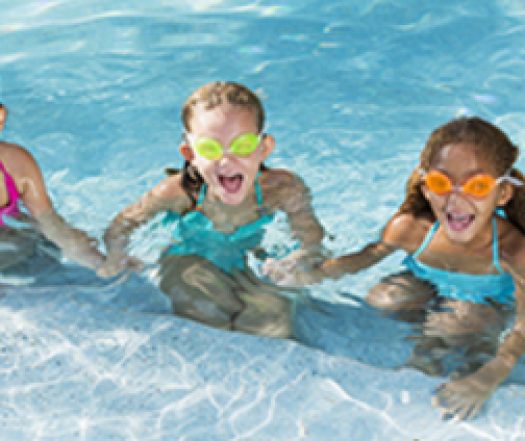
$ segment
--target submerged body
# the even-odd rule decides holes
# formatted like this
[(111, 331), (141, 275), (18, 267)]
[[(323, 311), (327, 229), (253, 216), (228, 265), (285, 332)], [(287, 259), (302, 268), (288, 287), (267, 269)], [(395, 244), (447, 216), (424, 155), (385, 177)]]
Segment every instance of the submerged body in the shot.
[[(408, 271), (387, 277), (371, 289), (367, 296), (368, 302), (375, 307), (396, 313), (417, 310), (426, 311), (430, 301), (439, 300), (439, 309), (428, 312), (423, 327), (424, 336), (443, 340), (450, 344), (462, 347), (468, 352), (474, 350), (477, 342), (490, 341), (492, 353), (475, 371), (446, 383), (437, 392), (433, 402), (445, 415), (466, 418), (476, 415), (492, 392), (508, 375), (518, 359), (525, 351), (525, 220), (523, 175), (511, 166), (518, 156), (518, 150), (498, 128), (478, 118), (461, 118), (447, 123), (433, 132), (421, 154), (421, 162), (408, 181), (405, 201), (384, 228), (381, 241), (370, 244), (358, 252), (328, 260), (318, 269), (320, 276), (339, 277), (346, 273), (353, 273), (374, 264), (399, 248), (409, 253), (405, 261)], [(509, 309), (514, 309), (516, 317), (513, 327), (503, 340), (499, 338), (506, 325)], [(495, 214), (504, 210), (505, 219)]]
[(196, 90), (183, 107), (183, 118), (186, 134), (179, 149), (185, 160), (184, 169), (168, 177), (115, 217), (104, 236), (108, 251), (108, 262), (98, 274), (111, 275), (136, 262), (127, 256), (125, 251), (129, 236), (136, 227), (161, 212), (169, 212), (176, 221), (173, 240), (160, 259), (160, 287), (171, 299), (174, 313), (217, 327), (276, 337), (290, 337), (291, 306), (282, 289), (258, 279), (246, 265), (247, 253), (259, 246), (265, 227), (278, 209), (286, 213), (294, 236), (301, 244), (301, 248), (290, 254), (287, 260), (295, 262), (318, 253), (324, 231), (312, 211), (310, 192), (299, 177), (287, 170), (266, 168), (263, 163), (276, 145), (272, 136), (262, 133), (264, 118), (261, 104), (254, 94), (243, 86), (232, 83), (212, 83)]

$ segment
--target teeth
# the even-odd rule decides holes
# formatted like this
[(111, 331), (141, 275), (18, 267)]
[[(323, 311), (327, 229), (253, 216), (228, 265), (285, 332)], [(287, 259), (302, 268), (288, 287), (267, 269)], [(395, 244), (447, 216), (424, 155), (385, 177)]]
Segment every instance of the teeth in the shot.
[(453, 220), (458, 221), (464, 221), (469, 219), (470, 217), (470, 215), (458, 215), (449, 213), (449, 217)]

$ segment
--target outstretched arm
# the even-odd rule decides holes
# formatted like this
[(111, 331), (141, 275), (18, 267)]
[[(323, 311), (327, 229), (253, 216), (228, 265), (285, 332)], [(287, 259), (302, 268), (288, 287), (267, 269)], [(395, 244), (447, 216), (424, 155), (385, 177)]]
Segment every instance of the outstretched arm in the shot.
[(55, 210), (46, 191), (42, 174), (36, 162), (29, 152), (17, 146), (9, 155), (10, 167), (16, 171), (17, 181), (22, 201), (37, 222), (37, 226), (44, 235), (61, 249), (64, 255), (82, 265), (94, 270), (101, 266), (105, 257), (97, 250), (97, 241), (91, 238), (84, 232), (69, 225)]
[[(437, 391), (433, 403), (446, 416), (462, 419), (472, 418), (477, 415), (485, 402), (497, 388), (500, 383), (506, 379), (521, 356), (525, 351), (525, 266), (513, 259), (514, 263), (504, 262), (504, 269), (508, 271), (513, 275), (515, 286), (516, 315), (514, 325), (500, 345), (495, 356), (476, 371), (464, 378), (444, 384)], [(520, 262), (524, 262), (525, 255), (523, 255)]]
[(190, 207), (190, 201), (180, 186), (180, 180), (178, 176), (174, 176), (165, 179), (151, 190), (146, 193), (135, 203), (127, 207), (116, 216), (105, 231), (104, 237), (107, 253), (106, 263), (98, 272), (99, 276), (107, 277), (116, 274), (129, 266), (141, 266), (137, 259), (130, 258), (127, 254), (127, 248), (131, 234), (137, 227), (146, 222), (159, 212), (170, 209), (182, 213)]
[(322, 278), (315, 268), (326, 257), (323, 251), (322, 242), (325, 233), (312, 208), (310, 191), (299, 177), (285, 170), (270, 170), (265, 173), (264, 178), (265, 201), (276, 209), (279, 209), (286, 213), (293, 238), (300, 242), (300, 247), (281, 260), (268, 259), (264, 264), (263, 272), (275, 282), (284, 285), (301, 285), (315, 282)]
[(398, 213), (389, 220), (382, 233), (381, 240), (376, 242), (370, 243), (365, 246), (359, 251), (354, 253), (350, 253), (336, 258), (326, 260), (320, 267), (327, 277), (335, 278), (339, 278), (346, 274), (352, 274), (369, 267), (377, 263), (398, 249), (403, 249), (407, 251), (412, 251), (418, 246), (425, 234), (429, 224), (429, 222), (423, 219), (419, 219), (410, 214), (400, 214)]
[(346, 274), (352, 274), (369, 267), (378, 262), (393, 252), (397, 248), (381, 241), (378, 241), (367, 245), (357, 252), (326, 260), (320, 267), (324, 274), (328, 277), (336, 279), (341, 277)]

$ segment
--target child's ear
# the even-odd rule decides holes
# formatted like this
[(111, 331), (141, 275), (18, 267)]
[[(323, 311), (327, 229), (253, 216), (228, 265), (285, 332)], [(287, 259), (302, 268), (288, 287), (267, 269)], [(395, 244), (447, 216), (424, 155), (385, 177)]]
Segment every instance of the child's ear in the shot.
[(275, 140), (273, 136), (267, 134), (263, 134), (263, 136), (261, 140), (261, 144), (262, 160), (264, 161), (270, 154), (273, 150), (276, 144)]
[(194, 153), (193, 150), (190, 145), (186, 143), (182, 143), (179, 147), (179, 150), (181, 154), (187, 161), (191, 161), (194, 157)]
[(514, 193), (514, 186), (507, 182), (504, 182), (501, 186), (500, 191), (497, 202), (498, 207), (499, 206), (505, 206), (510, 200), (513, 197)]

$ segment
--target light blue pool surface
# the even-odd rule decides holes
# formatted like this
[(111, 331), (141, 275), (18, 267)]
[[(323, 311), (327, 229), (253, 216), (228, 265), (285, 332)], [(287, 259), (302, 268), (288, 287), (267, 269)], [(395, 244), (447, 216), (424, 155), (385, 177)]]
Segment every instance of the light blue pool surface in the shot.
[[(525, 44), (525, 5), (517, 0), (419, 2), (414, 0), (332, 1), (151, 0), (147, 2), (58, 0), (0, 1), (0, 98), (11, 108), (6, 137), (27, 147), (39, 162), (57, 210), (73, 224), (100, 239), (111, 217), (163, 177), (164, 167), (182, 165), (177, 149), (181, 131), (180, 105), (189, 93), (201, 84), (218, 79), (240, 81), (258, 92), (265, 102), (270, 132), (277, 138), (277, 147), (267, 165), (288, 168), (302, 176), (312, 191), (316, 213), (332, 237), (325, 244), (335, 254), (354, 250), (375, 238), (402, 200), (405, 182), (431, 129), (458, 115), (476, 114), (501, 126), (516, 144), (525, 146)], [(156, 285), (154, 263), (170, 234), (156, 221), (136, 233), (130, 250), (151, 265), (143, 274), (103, 281), (68, 261), (56, 262), (45, 249), (14, 273), (3, 274), (0, 301), (0, 441), (218, 440), (426, 440), (525, 440), (525, 370), (522, 363), (492, 398), (477, 419), (465, 423), (443, 422), (431, 404), (432, 390), (446, 378), (429, 376), (403, 365), (411, 352), (409, 324), (382, 317), (360, 302), (367, 290), (382, 276), (398, 270), (403, 256), (398, 254), (366, 272), (311, 287), (311, 301), (298, 305), (295, 325), (300, 343), (219, 331), (169, 314), (169, 303)], [(269, 226), (266, 246), (278, 247), (288, 240), (282, 221)]]

